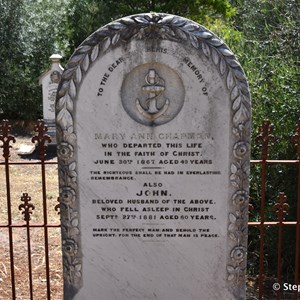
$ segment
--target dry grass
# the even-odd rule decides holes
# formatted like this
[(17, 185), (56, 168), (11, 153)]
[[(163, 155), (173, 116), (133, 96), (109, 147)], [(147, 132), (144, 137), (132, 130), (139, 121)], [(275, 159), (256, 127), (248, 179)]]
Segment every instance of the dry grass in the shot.
[[(25, 224), (22, 213), (18, 208), (21, 203), (21, 197), (23, 193), (28, 193), (31, 198), (31, 202), (35, 207), (32, 214), (30, 224), (43, 223), (42, 179), (41, 174), (41, 166), (29, 165), (10, 165), (10, 172), (11, 199), (12, 221), (13, 224)], [(13, 228), (14, 271), (15, 272), (16, 298), (24, 300), (30, 299), (29, 286), (28, 254), (27, 235), (26, 228)], [(44, 228), (30, 228), (31, 250), (31, 254), (33, 282), (33, 299), (47, 299), (44, 238)], [(63, 298), (62, 291), (63, 284), (62, 279), (61, 250), (60, 228), (48, 228), (49, 244), (50, 275), (51, 299), (58, 300)], [(9, 245), (9, 236), (7, 228), (0, 228), (0, 300), (7, 300), (12, 299), (10, 262)], [(46, 165), (47, 215), (48, 223), (59, 224), (59, 215), (54, 209), (57, 204), (58, 190), (57, 165)], [(5, 171), (4, 166), (0, 166), (0, 224), (7, 224), (8, 220), (7, 213), (7, 197)], [(21, 144), (31, 144), (31, 138), (27, 137), (20, 137), (13, 146), (11, 158), (12, 161), (28, 161), (28, 158), (20, 158), (17, 152)], [(33, 161), (37, 158), (33, 155), (29, 158)], [(52, 160), (56, 160), (55, 156)]]

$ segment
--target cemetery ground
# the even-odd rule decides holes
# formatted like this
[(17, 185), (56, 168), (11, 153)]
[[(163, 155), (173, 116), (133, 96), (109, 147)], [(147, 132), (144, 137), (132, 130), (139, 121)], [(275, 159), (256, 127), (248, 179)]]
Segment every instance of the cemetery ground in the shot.
[[(42, 190), (40, 165), (12, 165), (10, 168), (12, 211), (12, 220), (13, 224), (25, 224), (24, 217), (18, 205), (22, 204), (21, 198), (23, 193), (28, 193), (31, 198), (31, 202), (34, 206), (31, 216), (30, 224), (43, 223)], [(15, 274), (17, 299), (29, 300), (29, 277), (27, 247), (27, 237), (26, 228), (13, 228), (14, 268)], [(30, 230), (33, 283), (33, 299), (47, 299), (46, 282), (44, 228), (31, 228)], [(58, 300), (63, 299), (63, 281), (61, 257), (61, 240), (59, 228), (48, 228), (49, 236), (49, 251), (50, 269), (51, 299)], [(9, 243), (8, 230), (2, 228), (0, 231), (0, 300), (5, 300), (12, 299), (11, 294), (11, 285), (10, 262)], [(46, 166), (46, 179), (48, 214), (48, 223), (55, 224), (59, 224), (60, 220), (59, 213), (54, 209), (57, 204), (58, 190), (58, 177), (56, 164), (50, 164)], [(18, 151), (22, 145), (33, 145), (31, 139), (34, 133), (26, 131), (17, 131), (12, 133), (16, 138), (16, 143), (12, 144), (10, 161), (34, 162), (39, 160), (36, 151), (29, 155), (19, 156)], [(0, 223), (7, 223), (7, 216), (6, 193), (4, 165), (0, 169)], [(258, 299), (258, 277), (248, 277), (247, 282), (247, 300), (254, 300)], [(269, 278), (265, 278), (264, 300), (271, 300), (276, 298), (276, 293), (271, 289), (272, 283), (275, 279)], [(49, 147), (47, 154), (46, 161), (56, 161), (57, 159), (54, 148)], [(293, 299), (292, 293), (285, 294), (283, 299)], [(1, 154), (0, 162), (4, 161)]]
[[(31, 199), (31, 203), (35, 206), (32, 211), (30, 224), (43, 224), (42, 191), (40, 165), (11, 165), (10, 169), (12, 212), (12, 224), (25, 224), (24, 216), (19, 208), (21, 201), (22, 194), (27, 192)], [(14, 267), (16, 286), (16, 293), (17, 299), (25, 300), (30, 299), (29, 292), (29, 277), (27, 243), (27, 231), (24, 226), (23, 228), (13, 228)], [(47, 299), (46, 288), (44, 228), (30, 228), (31, 250), (32, 269), (33, 277), (33, 299)], [(61, 247), (60, 228), (48, 228), (51, 293), (52, 299), (62, 299), (63, 289), (61, 255)], [(10, 259), (8, 228), (1, 228), (0, 233), (0, 251), (1, 255), (0, 264), (0, 300), (4, 300), (11, 299), (11, 282)], [(59, 224), (59, 215), (55, 208), (57, 204), (58, 190), (57, 164), (46, 165), (46, 176), (48, 223)], [(21, 145), (32, 145), (30, 136), (21, 131), (21, 135), (13, 133), (16, 137), (16, 143), (14, 143), (11, 153), (11, 161), (37, 161), (37, 155), (34, 153), (30, 155), (21, 157), (16, 153)], [(4, 168), (3, 164), (0, 168), (0, 220), (1, 224), (7, 223), (7, 214), (5, 176)], [(50, 160), (56, 160), (55, 153), (48, 152)], [(2, 154), (1, 159), (3, 162)]]

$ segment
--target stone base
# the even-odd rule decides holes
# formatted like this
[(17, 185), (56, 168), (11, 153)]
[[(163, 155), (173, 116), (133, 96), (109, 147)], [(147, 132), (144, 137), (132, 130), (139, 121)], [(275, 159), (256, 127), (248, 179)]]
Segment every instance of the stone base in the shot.
[(50, 120), (45, 119), (44, 121), (47, 126), (48, 130), (47, 133), (50, 137), (51, 138), (51, 142), (50, 145), (55, 145), (57, 144), (56, 135), (56, 127), (55, 120)]

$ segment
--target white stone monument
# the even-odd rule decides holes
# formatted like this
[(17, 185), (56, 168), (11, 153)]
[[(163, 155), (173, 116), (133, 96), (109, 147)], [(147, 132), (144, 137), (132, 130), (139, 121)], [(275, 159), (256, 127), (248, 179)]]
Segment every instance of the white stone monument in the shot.
[(48, 128), (48, 133), (52, 139), (52, 143), (55, 144), (56, 142), (55, 114), (55, 102), (57, 91), (58, 86), (61, 76), (63, 69), (60, 63), (61, 56), (57, 54), (50, 55), (51, 64), (51, 68), (42, 74), (39, 78), (39, 84), (42, 85), (43, 99), (43, 118)]
[(57, 134), (59, 163), (65, 293), (64, 299), (143, 300), (196, 300), (245, 299), (245, 281), (247, 234), (251, 104), (246, 78), (235, 56), (221, 40), (201, 25), (181, 17), (164, 14), (142, 14), (122, 18), (101, 28), (84, 41), (71, 57), (62, 76), (56, 103)]

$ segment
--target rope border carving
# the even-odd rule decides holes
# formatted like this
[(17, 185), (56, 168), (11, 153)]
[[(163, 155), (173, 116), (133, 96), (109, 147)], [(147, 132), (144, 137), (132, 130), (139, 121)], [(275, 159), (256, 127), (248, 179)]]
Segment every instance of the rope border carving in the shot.
[(58, 91), (56, 105), (57, 135), (59, 164), (62, 226), (63, 242), (64, 270), (66, 283), (79, 289), (81, 285), (82, 267), (80, 245), (79, 215), (76, 198), (78, 197), (76, 155), (77, 157), (76, 138), (73, 123), (74, 103), (75, 105), (78, 90), (86, 72), (99, 56), (123, 43), (127, 43), (134, 39), (142, 40), (149, 39), (163, 39), (181, 43), (189, 44), (196, 49), (208, 59), (217, 67), (220, 74), (226, 81), (226, 85), (230, 94), (234, 144), (232, 150), (230, 182), (234, 190), (229, 206), (230, 210), (228, 218), (228, 230), (231, 243), (228, 254), (227, 279), (229, 285), (238, 285), (245, 282), (247, 231), (247, 221), (248, 217), (247, 210), (249, 199), (249, 194), (248, 190), (250, 165), (249, 159), (250, 147), (251, 103), (248, 85), (243, 70), (233, 54), (224, 43), (211, 32), (197, 23), (178, 16), (163, 14), (140, 14), (123, 18), (108, 24), (95, 32), (83, 42), (71, 57), (62, 76)]

